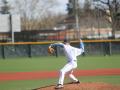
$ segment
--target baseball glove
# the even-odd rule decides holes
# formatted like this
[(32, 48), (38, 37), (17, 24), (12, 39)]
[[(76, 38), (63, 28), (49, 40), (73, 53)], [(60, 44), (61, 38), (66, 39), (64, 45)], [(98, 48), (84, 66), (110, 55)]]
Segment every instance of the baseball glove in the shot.
[(53, 54), (55, 51), (53, 47), (49, 46), (48, 48), (48, 52), (49, 54)]

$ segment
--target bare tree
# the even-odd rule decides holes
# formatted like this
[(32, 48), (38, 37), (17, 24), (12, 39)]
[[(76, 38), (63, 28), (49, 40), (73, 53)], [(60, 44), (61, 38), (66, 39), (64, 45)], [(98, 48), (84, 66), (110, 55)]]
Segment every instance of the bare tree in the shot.
[(114, 38), (115, 36), (115, 32), (116, 30), (120, 30), (119, 26), (120, 28), (120, 18), (119, 20), (120, 16), (120, 0), (98, 0), (94, 0), (95, 3), (97, 1), (96, 6), (99, 10), (103, 12), (105, 16), (107, 21), (111, 24), (112, 30), (112, 34)]
[(91, 10), (91, 5), (92, 5), (90, 0), (85, 0), (84, 6), (83, 10), (84, 9), (85, 14), (89, 14)]
[(8, 5), (8, 1), (6, 0), (2, 0), (3, 6), (1, 7), (1, 11), (0, 12), (3, 14), (9, 14), (9, 12), (11, 7), (12, 6)]
[(53, 0), (14, 0), (14, 5), (13, 7), (15, 8), (14, 11), (20, 14), (21, 14), (22, 20), (22, 29), (27, 30), (31, 30), (36, 29), (36, 26), (37, 28), (39, 22), (48, 16), (50, 12), (52, 15), (52, 10), (50, 9), (52, 9), (57, 5), (57, 1)]

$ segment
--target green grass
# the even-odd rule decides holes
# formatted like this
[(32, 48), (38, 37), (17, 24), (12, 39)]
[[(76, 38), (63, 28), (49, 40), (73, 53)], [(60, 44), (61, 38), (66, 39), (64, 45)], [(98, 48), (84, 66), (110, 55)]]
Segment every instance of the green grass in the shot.
[(8, 72), (6, 71), (11, 72), (16, 72), (31, 71), (47, 71), (54, 70), (58, 70), (59, 65), (60, 66), (63, 66), (63, 63), (65, 63), (65, 60), (63, 58), (65, 57), (60, 57), (58, 58), (54, 57), (50, 56), (52, 57), (43, 57), (29, 58), (14, 58), (2, 60), (0, 60), (0, 66), (3, 68), (0, 68), (0, 72), (6, 72), (4, 71)]
[[(0, 72), (16, 72), (31, 71), (43, 71), (58, 70), (63, 67), (66, 62), (65, 57), (61, 57), (63, 56), (57, 58), (52, 56), (48, 56), (50, 57), (42, 57), (26, 58), (13, 58), (2, 60), (1, 58), (0, 63)], [(92, 57), (89, 56), (85, 57), (79, 57), (78, 60), (78, 69), (93, 69), (108, 68), (120, 68), (120, 56), (106, 56), (108, 57), (100, 56), (94, 56), (96, 57), (90, 56)]]
[(91, 76), (89, 77), (80, 77), (79, 79), (83, 82), (101, 82), (113, 84), (119, 84), (120, 86), (120, 76)]
[(108, 68), (120, 68), (120, 56), (105, 56), (107, 57), (101, 56), (97, 56), (95, 57), (83, 57), (79, 59), (78, 64), (78, 68), (83, 69), (95, 69)]
[[(24, 58), (8, 58), (4, 60), (5, 59), (0, 59), (0, 72), (19, 72), (36, 71), (49, 71), (58, 70), (62, 68), (66, 62), (64, 59), (66, 58), (62, 56), (57, 58), (52, 56), (48, 56), (50, 57), (42, 57)], [(78, 60), (78, 69), (93, 69), (110, 68), (120, 68), (120, 57), (119, 55), (117, 56), (105, 56), (107, 57), (101, 56), (95, 56), (79, 57)], [(58, 78), (54, 78), (52, 79), (33, 80), (28, 80), (10, 81), (3, 81), (5, 82), (0, 81), (0, 90), (31, 90), (35, 88), (37, 88), (48, 85), (55, 84), (57, 83)], [(120, 76), (95, 76), (91, 77), (79, 77), (79, 79), (83, 82), (103, 82), (115, 84), (120, 84)], [(65, 79), (65, 82), (69, 81)]]
[(42, 80), (28, 80), (14, 81), (0, 82), (0, 90), (31, 90), (37, 88), (39, 88), (45, 86), (51, 85), (55, 85), (55, 84), (57, 80), (58, 79), (46, 79)]

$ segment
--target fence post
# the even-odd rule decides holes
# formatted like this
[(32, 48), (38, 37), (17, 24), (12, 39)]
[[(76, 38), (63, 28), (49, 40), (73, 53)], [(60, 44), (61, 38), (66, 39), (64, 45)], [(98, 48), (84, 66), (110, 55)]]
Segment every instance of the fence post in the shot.
[(28, 57), (31, 58), (32, 57), (31, 52), (31, 46), (32, 45), (28, 44)]
[(109, 44), (109, 54), (112, 55), (112, 48), (111, 50), (112, 46), (110, 41)]
[(5, 59), (5, 54), (4, 49), (4, 45), (2, 45), (2, 58)]

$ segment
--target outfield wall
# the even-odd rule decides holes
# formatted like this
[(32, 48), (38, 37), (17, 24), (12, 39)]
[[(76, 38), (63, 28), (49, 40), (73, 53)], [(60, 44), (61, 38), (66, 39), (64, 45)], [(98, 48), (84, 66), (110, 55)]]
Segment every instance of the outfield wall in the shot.
[[(14, 43), (0, 43), (0, 58), (18, 57), (28, 57), (43, 56), (47, 56), (49, 55), (47, 51), (48, 46), (52, 43), (57, 43), (53, 41), (51, 42), (19, 42), (12, 44)], [(83, 40), (85, 44), (85, 55), (120, 55), (120, 40)], [(57, 53), (58, 57), (59, 55), (63, 55), (63, 50), (61, 48), (57, 48)], [(76, 47), (79, 47), (79, 41), (72, 41), (71, 44)]]

